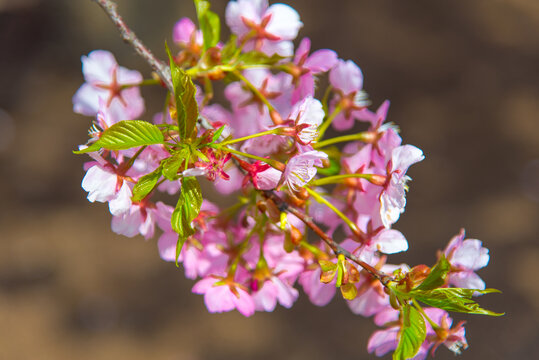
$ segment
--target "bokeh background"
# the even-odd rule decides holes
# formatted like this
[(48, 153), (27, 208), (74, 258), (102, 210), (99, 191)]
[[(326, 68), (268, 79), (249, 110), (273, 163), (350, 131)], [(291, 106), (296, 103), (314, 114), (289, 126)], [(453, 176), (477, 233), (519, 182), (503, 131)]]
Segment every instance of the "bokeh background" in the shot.
[[(316, 308), (303, 295), (292, 309), (279, 308), (273, 313), (258, 313), (248, 320), (237, 313), (211, 315), (206, 310), (201, 296), (190, 293), (193, 282), (185, 279), (182, 271), (159, 259), (155, 240), (130, 239), (111, 233), (107, 205), (88, 203), (81, 187), (83, 157), (72, 155), (71, 150), (85, 141), (90, 119), (72, 113), (71, 97), (82, 83), (80, 56), (98, 48), (114, 51), (120, 64), (150, 74), (149, 69), (121, 39), (104, 13), (91, 0), (0, 0), (0, 359), (361, 359), (376, 358), (366, 353), (367, 338), (376, 328), (371, 320), (352, 315), (342, 300), (335, 299), (328, 307)], [(343, 59), (352, 59), (364, 70), (365, 86), (375, 107), (387, 98), (392, 101), (389, 118), (400, 125), (404, 141), (424, 149), (426, 160), (412, 168), (407, 210), (395, 226), (407, 236), (411, 247), (407, 254), (389, 257), (391, 262), (434, 263), (435, 252), (464, 226), (469, 237), (481, 239), (491, 252), (491, 264), (479, 273), (489, 286), (502, 289), (504, 293), (481, 298), (482, 305), (508, 314), (501, 318), (457, 315), (453, 318), (468, 320), (467, 337), (471, 347), (462, 354), (463, 359), (539, 359), (539, 85), (539, 2), (535, 0), (376, 1), (360, 0), (292, 0), (288, 3), (298, 10), (305, 25), (300, 35), (312, 38), (313, 48), (334, 48)], [(119, 9), (127, 22), (158, 56), (164, 57), (164, 40), (171, 38), (172, 24), (182, 16), (195, 17), (191, 0), (118, 0)], [(453, 355), (445, 348), (438, 349), (436, 359), (454, 359)], [(226, 1), (213, 1), (213, 9), (223, 15)], [(150, 108), (158, 99), (145, 89)]]

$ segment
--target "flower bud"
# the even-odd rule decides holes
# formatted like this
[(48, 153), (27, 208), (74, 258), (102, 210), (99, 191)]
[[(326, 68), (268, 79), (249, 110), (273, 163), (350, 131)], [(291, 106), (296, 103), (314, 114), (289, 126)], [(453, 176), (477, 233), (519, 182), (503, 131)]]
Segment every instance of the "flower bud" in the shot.
[(270, 117), (275, 125), (281, 125), (283, 122), (283, 120), (281, 116), (276, 110), (272, 109), (270, 112)]

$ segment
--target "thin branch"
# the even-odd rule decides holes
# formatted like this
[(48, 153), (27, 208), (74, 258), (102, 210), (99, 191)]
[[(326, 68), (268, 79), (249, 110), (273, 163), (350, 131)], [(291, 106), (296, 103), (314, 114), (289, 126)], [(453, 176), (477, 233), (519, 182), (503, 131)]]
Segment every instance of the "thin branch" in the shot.
[(117, 5), (114, 1), (108, 0), (91, 0), (98, 4), (107, 14), (119, 31), (124, 41), (132, 46), (139, 55), (146, 60), (146, 61), (158, 75), (170, 92), (173, 92), (173, 87), (170, 69), (167, 65), (155, 57), (151, 51), (146, 47), (129, 27), (125, 23), (117, 11)]
[(297, 217), (310, 228), (333, 250), (336, 255), (343, 254), (347, 259), (351, 260), (363, 268), (382, 283), (385, 286), (394, 278), (361, 260), (356, 256), (342, 247), (330, 237), (317, 225), (313, 222), (311, 218), (307, 216), (302, 212), (287, 203), (280, 198), (272, 191), (264, 191), (263, 193), (265, 197), (272, 200), (281, 211), (286, 211), (296, 216)]

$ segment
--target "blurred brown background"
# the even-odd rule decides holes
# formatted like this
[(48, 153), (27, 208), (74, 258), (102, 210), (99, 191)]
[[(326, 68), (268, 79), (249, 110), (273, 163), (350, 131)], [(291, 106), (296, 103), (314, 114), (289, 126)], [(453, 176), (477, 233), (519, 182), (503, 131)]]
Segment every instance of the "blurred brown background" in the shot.
[[(89, 0), (0, 0), (0, 199), (0, 359), (353, 359), (376, 358), (366, 353), (367, 338), (376, 328), (371, 320), (351, 315), (344, 303), (336, 299), (326, 308), (316, 308), (303, 295), (291, 310), (280, 308), (272, 314), (259, 313), (247, 320), (237, 313), (208, 315), (201, 296), (189, 293), (193, 282), (185, 279), (182, 271), (159, 259), (154, 240), (130, 239), (111, 233), (107, 205), (88, 203), (80, 186), (85, 158), (70, 154), (76, 145), (85, 141), (90, 119), (71, 113), (71, 97), (82, 83), (80, 56), (98, 48), (113, 51), (121, 65), (150, 74), (148, 67), (121, 40), (105, 14)], [(456, 320), (468, 319), (467, 338), (471, 347), (462, 354), (463, 359), (539, 359), (539, 121), (539, 4), (538, 0), (380, 1), (343, 1), (301, 0), (287, 2), (299, 11), (305, 25), (300, 35), (312, 37), (313, 48), (334, 48), (343, 59), (353, 59), (365, 72), (365, 87), (376, 106), (386, 98), (392, 101), (389, 118), (400, 125), (405, 142), (421, 147), (428, 157), (409, 172), (413, 178), (406, 212), (396, 227), (406, 235), (412, 247), (406, 255), (390, 256), (390, 262), (433, 263), (436, 251), (464, 226), (469, 237), (481, 239), (491, 252), (490, 266), (478, 273), (489, 285), (505, 292), (481, 298), (482, 305), (508, 314), (501, 318), (455, 315)], [(121, 1), (118, 6), (126, 21), (159, 56), (164, 57), (164, 37), (170, 40), (173, 23), (182, 16), (195, 17), (191, 0)], [(454, 359), (453, 355), (445, 348), (438, 349), (436, 359)], [(213, 9), (224, 15), (225, 1), (213, 1)]]

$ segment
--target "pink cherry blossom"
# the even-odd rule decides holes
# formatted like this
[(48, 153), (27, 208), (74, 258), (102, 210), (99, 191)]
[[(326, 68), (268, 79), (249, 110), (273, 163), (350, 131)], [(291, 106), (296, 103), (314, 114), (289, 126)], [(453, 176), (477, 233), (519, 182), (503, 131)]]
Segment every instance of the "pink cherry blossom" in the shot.
[(273, 190), (278, 186), (279, 182), (282, 177), (282, 172), (274, 168), (270, 167), (266, 169), (257, 173), (256, 176), (257, 189), (264, 190)]
[(362, 114), (368, 104), (366, 100), (366, 94), (362, 91), (363, 81), (363, 76), (359, 67), (351, 60), (346, 61), (339, 60), (337, 64), (332, 68), (329, 74), (330, 83), (335, 89), (337, 93), (336, 97), (333, 102), (335, 106), (340, 106), (341, 112), (335, 118), (332, 124), (335, 129), (341, 131), (348, 130), (354, 126), (354, 119), (362, 119)]
[(407, 189), (406, 183), (410, 178), (406, 176), (406, 172), (411, 165), (424, 159), (423, 152), (418, 148), (412, 145), (406, 145), (395, 148), (392, 153), (391, 170), (388, 176), (390, 177), (384, 190), (380, 196), (380, 212), (382, 221), (385, 227), (388, 228), (399, 219), (401, 213), (403, 213), (406, 203), (405, 193)]
[(431, 348), (431, 355), (434, 356), (434, 353), (439, 345), (443, 344), (456, 355), (460, 354), (462, 349), (466, 349), (468, 346), (465, 336), (464, 322), (460, 322), (456, 326), (452, 328), (452, 319), (445, 310), (434, 308), (425, 308), (424, 310), (428, 317), (436, 324), (438, 324), (439, 329), (433, 329), (431, 325), (426, 321), (427, 333), (426, 340), (422, 347), (427, 350)]
[(173, 26), (173, 41), (178, 44), (184, 48), (190, 48), (197, 47), (201, 48), (203, 44), (203, 36), (201, 31), (197, 30), (196, 26), (191, 19), (187, 18), (182, 18)]
[(294, 121), (294, 133), (298, 141), (303, 145), (308, 145), (312, 142), (316, 141), (318, 137), (318, 128), (322, 123), (325, 114), (321, 102), (310, 96), (308, 96), (294, 106), (289, 116), (289, 120)]
[(302, 286), (304, 291), (307, 295), (312, 303), (317, 306), (325, 306), (331, 301), (334, 296), (336, 292), (336, 287), (335, 285), (336, 277), (328, 284), (320, 282), (321, 269), (318, 265), (315, 269), (308, 269), (300, 275), (299, 282)]
[(262, 287), (257, 290), (258, 291), (253, 292), (252, 297), (255, 303), (256, 310), (270, 312), (275, 309), (277, 302), (286, 308), (290, 308), (297, 298), (300, 293), (288, 283), (277, 276), (272, 276), (262, 283)]
[(73, 97), (74, 111), (75, 112), (90, 116), (96, 115), (100, 107), (100, 100), (104, 100), (110, 112), (114, 117), (113, 122), (135, 119), (141, 115), (144, 110), (144, 102), (141, 96), (138, 86), (130, 86), (123, 88), (126, 85), (137, 85), (143, 80), (142, 75), (137, 71), (127, 69), (118, 65), (114, 57), (110, 52), (102, 50), (95, 50), (88, 55), (81, 58), (83, 66), (83, 73), (86, 82), (82, 85)]
[(112, 166), (93, 165), (88, 170), (82, 181), (82, 188), (88, 192), (88, 200), (91, 202), (109, 202), (109, 208), (112, 215), (119, 215), (128, 211), (131, 205), (131, 198), (132, 194), (131, 189), (123, 177), (116, 174)]
[(337, 54), (332, 50), (326, 49), (317, 50), (309, 56), (311, 43), (309, 38), (303, 38), (299, 45), (295, 55), (293, 63), (290, 67), (289, 71), (293, 76), (295, 89), (292, 96), (292, 103), (295, 103), (309, 96), (314, 96), (315, 82), (314, 75), (330, 70), (337, 62), (338, 60)]
[(281, 178), (281, 183), (286, 184), (291, 191), (297, 191), (306, 184), (313, 179), (317, 171), (315, 166), (321, 166), (321, 160), (328, 158), (327, 154), (320, 151), (314, 150), (295, 155), (287, 162), (286, 168)]
[(452, 267), (449, 277), (449, 283), (457, 287), (483, 290), (485, 287), (485, 283), (475, 272), (475, 271), (488, 265), (489, 259), (489, 249), (482, 247), (482, 241), (475, 239), (468, 239), (464, 240), (465, 234), (464, 228), (460, 233), (454, 237), (447, 246), (444, 253), (449, 262), (451, 263)]
[(284, 4), (274, 4), (268, 7), (268, 0), (238, 0), (229, 2), (226, 9), (226, 22), (234, 34), (238, 35), (241, 41), (248, 39), (245, 48), (246, 51), (255, 50), (261, 51), (269, 55), (278, 54), (282, 56), (291, 56), (293, 52), (293, 45), (292, 41), (296, 38), (298, 32), (302, 25), (297, 12), (289, 6)]
[(227, 312), (236, 309), (243, 315), (248, 317), (254, 314), (255, 310), (255, 304), (250, 294), (240, 285), (224, 278), (206, 277), (196, 283), (192, 290), (195, 294), (204, 294), (204, 301), (208, 310), (213, 313)]
[(385, 329), (375, 331), (368, 340), (367, 349), (369, 353), (375, 353), (376, 356), (382, 356), (388, 352), (396, 349), (398, 342), (398, 336), (400, 329), (399, 316), (399, 312), (390, 307), (387, 308), (377, 313), (374, 319), (375, 324), (379, 326), (385, 326)]
[(156, 205), (147, 201), (142, 201), (140, 202), (132, 203), (129, 210), (118, 215), (114, 215), (111, 223), (111, 227), (114, 232), (128, 237), (132, 237), (138, 234), (142, 235), (147, 239), (154, 237), (155, 225), (159, 218), (161, 218), (160, 223), (166, 222), (170, 223), (170, 215), (173, 211), (172, 207), (166, 205), (161, 202)]

